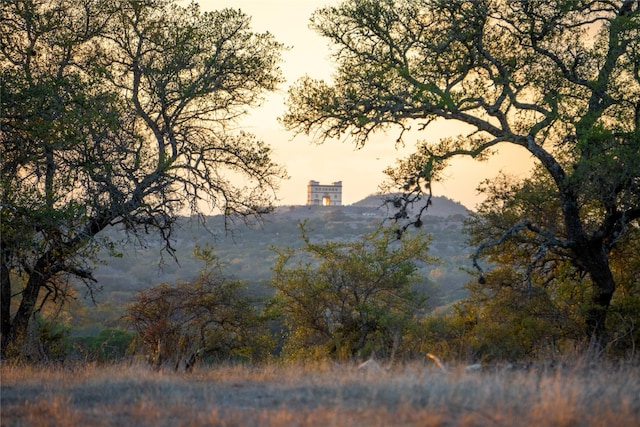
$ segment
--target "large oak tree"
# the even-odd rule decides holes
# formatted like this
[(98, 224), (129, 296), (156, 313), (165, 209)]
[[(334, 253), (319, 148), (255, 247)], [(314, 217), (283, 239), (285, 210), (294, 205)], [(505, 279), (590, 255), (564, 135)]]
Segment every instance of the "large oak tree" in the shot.
[[(479, 189), (487, 197), (470, 216), (464, 226), (472, 244), (477, 245), (477, 256), (485, 258), (489, 267), (485, 270), (483, 283), (468, 282), (469, 297), (459, 305), (462, 315), (478, 319), (470, 329), (475, 339), (474, 344), (485, 349), (495, 357), (504, 357), (508, 355), (557, 357), (559, 352), (571, 352), (579, 341), (584, 340), (584, 313), (590, 305), (590, 283), (584, 270), (578, 267), (563, 250), (545, 247), (546, 237), (525, 228), (514, 234), (514, 228), (522, 227), (522, 218), (532, 218), (531, 222), (539, 229), (554, 229), (559, 236), (566, 238), (561, 209), (551, 178), (541, 166), (537, 166), (527, 179), (518, 179), (502, 174), (483, 183)], [(635, 357), (634, 344), (640, 337), (637, 329), (640, 313), (640, 227), (630, 227), (629, 232), (617, 241), (614, 248), (608, 253), (609, 265), (616, 283), (616, 291), (608, 308), (606, 345), (603, 349), (611, 356)], [(599, 205), (583, 206), (584, 212), (598, 217)]]
[(400, 206), (429, 194), (431, 181), (442, 177), (441, 172), (451, 158), (462, 155), (480, 159), (499, 152), (501, 144), (517, 145), (528, 151), (548, 175), (562, 216), (562, 223), (544, 224), (525, 216), (496, 241), (483, 243), (488, 247), (522, 231), (538, 235), (540, 251), (553, 251), (570, 260), (593, 283), (592, 308), (585, 316), (588, 336), (602, 343), (607, 308), (617, 287), (609, 264), (609, 252), (636, 226), (640, 211), (640, 6), (636, 0), (583, 1), (579, 0), (491, 0), (469, 1), (422, 0), (346, 0), (339, 6), (320, 9), (312, 17), (312, 27), (335, 43), (336, 72), (332, 83), (304, 78), (290, 88), (289, 108), (282, 121), (292, 130), (314, 135), (319, 141), (347, 134), (363, 145), (374, 131), (399, 126), (401, 138), (411, 126), (427, 132), (436, 118), (464, 124), (472, 131), (457, 138), (420, 143), (417, 152), (389, 171), (390, 180), (406, 190), (405, 198), (395, 201)]
[(139, 238), (147, 231), (158, 231), (171, 253), (171, 234), (177, 215), (184, 212), (198, 213), (218, 209), (230, 217), (244, 218), (269, 211), (279, 179), (285, 175), (281, 167), (271, 161), (269, 147), (251, 135), (238, 131), (235, 120), (260, 103), (263, 92), (274, 90), (282, 80), (278, 64), (282, 47), (271, 35), (252, 32), (249, 17), (236, 9), (202, 13), (196, 4), (181, 6), (170, 0), (27, 0), (2, 2), (0, 20), (1, 124), (0, 139), (2, 143), (1, 174), (1, 326), (3, 355), (20, 352), (33, 314), (44, 304), (65, 297), (69, 278), (80, 278), (92, 286), (91, 266), (102, 243), (98, 234), (108, 226), (120, 225)]

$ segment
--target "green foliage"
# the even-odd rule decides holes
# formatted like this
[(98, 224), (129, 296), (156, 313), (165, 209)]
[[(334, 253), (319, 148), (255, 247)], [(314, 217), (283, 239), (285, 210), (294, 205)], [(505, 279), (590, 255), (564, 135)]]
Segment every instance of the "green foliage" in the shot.
[[(274, 190), (285, 172), (273, 162), (270, 147), (247, 132), (232, 132), (229, 125), (261, 102), (263, 92), (275, 90), (282, 79), (278, 64), (282, 47), (269, 33), (253, 33), (249, 17), (236, 8), (203, 13), (196, 3), (183, 5), (176, 0), (133, 1), (31, 0), (4, 2), (0, 11), (0, 139), (3, 148), (0, 169), (0, 261), (2, 356), (11, 343), (19, 349), (41, 293), (65, 282), (68, 277), (83, 279), (91, 292), (97, 289), (92, 274), (101, 247), (116, 256), (114, 242), (97, 237), (108, 225), (121, 224), (129, 237), (144, 243), (146, 233), (159, 232), (165, 250), (172, 255), (171, 236), (178, 212), (217, 208), (229, 216), (244, 218), (271, 211)], [(12, 294), (9, 274), (13, 271), (29, 276), (23, 292)], [(17, 311), (9, 317), (10, 299), (20, 300)]]
[(558, 355), (563, 338), (571, 336), (575, 339), (582, 330), (574, 326), (572, 335), (570, 330), (569, 321), (549, 299), (547, 294), (540, 290), (532, 291), (530, 295), (505, 284), (499, 292), (478, 308), (478, 319), (473, 331), (475, 343), (472, 347), (472, 353), (482, 360), (509, 360), (538, 359), (553, 358)]
[(444, 360), (452, 360), (456, 359), (456, 351), (460, 343), (456, 338), (456, 334), (452, 324), (446, 315), (430, 313), (414, 322), (408, 329), (403, 341), (401, 350), (405, 359), (413, 359), (422, 360), (428, 352), (438, 356)]
[[(406, 216), (406, 204), (421, 200), (428, 206), (432, 182), (446, 177), (442, 172), (451, 159), (462, 156), (482, 160), (499, 153), (505, 143), (527, 150), (540, 168), (533, 175), (532, 188), (511, 192), (508, 185), (503, 188), (515, 201), (495, 196), (507, 209), (503, 215), (496, 206), (492, 231), (473, 237), (480, 250), (500, 245), (506, 257), (515, 252), (518, 272), (540, 266), (553, 255), (588, 277), (591, 299), (583, 313), (585, 339), (602, 346), (606, 340), (606, 314), (618, 285), (610, 267), (609, 257), (618, 240), (635, 227), (640, 216), (640, 73), (640, 5), (636, 2), (617, 0), (602, 8), (599, 2), (561, 1), (547, 3), (520, 1), (344, 0), (337, 6), (319, 9), (312, 18), (312, 27), (335, 44), (336, 73), (330, 83), (303, 78), (292, 86), (283, 123), (291, 130), (313, 136), (319, 141), (346, 135), (362, 146), (374, 132), (397, 126), (399, 142), (416, 128), (427, 133), (437, 118), (454, 122), (463, 134), (437, 141), (418, 141), (416, 152), (386, 171), (392, 188), (405, 193), (395, 200), (400, 223), (419, 226), (422, 218)], [(540, 191), (540, 171), (544, 171), (546, 191)], [(509, 244), (508, 239), (517, 235), (519, 244)], [(501, 257), (493, 250), (489, 257)]]
[(96, 336), (79, 338), (74, 339), (76, 347), (80, 347), (80, 349), (76, 348), (76, 351), (80, 350), (84, 355), (85, 359), (89, 360), (93, 360), (101, 362), (116, 362), (123, 359), (127, 354), (134, 340), (134, 336), (131, 332), (122, 330), (117, 328), (106, 328), (101, 330)]
[[(552, 357), (583, 346), (588, 314), (595, 309), (607, 312), (607, 334), (603, 336), (603, 351), (615, 357), (638, 357), (635, 349), (637, 313), (634, 309), (640, 296), (637, 279), (640, 268), (638, 256), (638, 223), (632, 222), (623, 237), (615, 242), (609, 255), (609, 263), (618, 291), (608, 308), (595, 307), (592, 298), (593, 282), (580, 264), (575, 262), (564, 248), (549, 248), (546, 240), (549, 236), (536, 230), (554, 230), (555, 236), (566, 236), (566, 231), (562, 219), (561, 207), (551, 193), (548, 175), (539, 167), (531, 177), (521, 181), (511, 180), (503, 176), (485, 183), (483, 190), (488, 197), (465, 224), (472, 242), (495, 241), (501, 244), (486, 246), (482, 252), (491, 267), (481, 281), (468, 283), (469, 296), (466, 304), (474, 309), (478, 321), (473, 327), (473, 353), (480, 359), (510, 359)], [(597, 218), (601, 211), (601, 205), (585, 204), (582, 208), (586, 218)], [(524, 218), (531, 218), (527, 225), (516, 231), (516, 226)]]
[(312, 242), (303, 222), (300, 235), (305, 244), (300, 250), (274, 248), (278, 255), (271, 284), (276, 290), (271, 309), (282, 316), (287, 330), (284, 345), (285, 354), (294, 358), (331, 358), (344, 359), (369, 356), (373, 352), (384, 357), (390, 356), (418, 312), (424, 308), (425, 298), (411, 288), (418, 280), (418, 263), (434, 261), (427, 255), (430, 239), (420, 232), (413, 236), (404, 235), (399, 241), (394, 230), (383, 228), (349, 241)]
[(55, 319), (48, 319), (38, 315), (33, 326), (34, 331), (27, 345), (28, 350), (25, 354), (34, 361), (47, 362), (60, 362), (65, 360), (71, 349), (70, 333), (71, 327)]
[(618, 357), (636, 359), (640, 357), (638, 346), (640, 340), (640, 288), (640, 226), (636, 226), (629, 235), (618, 244), (612, 253), (611, 263), (619, 288), (612, 302), (607, 320), (609, 335), (607, 351)]
[(139, 292), (127, 310), (126, 317), (131, 327), (136, 331), (139, 349), (155, 367), (159, 367), (168, 363), (178, 369), (185, 360), (197, 356), (205, 360), (249, 359), (253, 360), (265, 357), (269, 349), (267, 335), (262, 329), (257, 312), (252, 300), (246, 295), (246, 286), (243, 282), (230, 279), (224, 276), (220, 265), (211, 248), (196, 248), (195, 254), (206, 263), (198, 278), (194, 282), (179, 283), (175, 286), (161, 284)]

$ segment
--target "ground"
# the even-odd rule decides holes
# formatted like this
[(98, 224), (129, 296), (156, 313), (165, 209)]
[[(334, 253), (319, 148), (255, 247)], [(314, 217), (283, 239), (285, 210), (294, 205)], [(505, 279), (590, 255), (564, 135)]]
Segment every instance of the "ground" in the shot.
[(127, 364), (99, 366), (47, 367), (2, 366), (1, 426), (51, 426), (74, 425), (113, 426), (384, 426), (392, 425), (427, 426), (545, 425), (550, 426), (640, 425), (640, 369), (636, 367), (609, 368), (606, 372), (585, 368), (502, 369), (476, 372), (452, 369), (446, 374), (427, 361), (395, 367), (390, 370), (359, 371), (354, 364), (281, 365), (200, 367), (189, 373), (155, 371), (145, 365)]

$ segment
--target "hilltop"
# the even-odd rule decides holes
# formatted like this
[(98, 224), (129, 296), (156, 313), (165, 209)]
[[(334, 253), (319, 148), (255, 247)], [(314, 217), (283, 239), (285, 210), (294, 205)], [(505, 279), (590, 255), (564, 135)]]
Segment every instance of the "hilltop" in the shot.
[[(287, 219), (301, 220), (326, 216), (331, 217), (331, 212), (339, 212), (352, 219), (357, 219), (361, 216), (377, 217), (381, 219), (390, 218), (393, 214), (393, 207), (385, 204), (385, 200), (393, 195), (372, 194), (359, 201), (349, 205), (335, 206), (309, 206), (305, 205), (283, 206), (276, 208), (275, 212), (266, 218), (267, 221), (273, 220), (277, 221), (284, 218)], [(432, 198), (432, 203), (426, 212), (426, 216), (431, 217), (438, 217), (445, 218), (455, 216), (460, 216), (464, 217), (468, 216), (471, 211), (466, 207), (460, 203), (445, 197), (436, 196)], [(421, 207), (417, 205), (412, 208), (416, 212)]]
[[(445, 197), (439, 196), (435, 196), (431, 198), (432, 203), (426, 212), (427, 216), (447, 217), (457, 215), (467, 216), (471, 211), (461, 203)], [(394, 195), (373, 194), (351, 205), (352, 207), (371, 208), (375, 208), (387, 211), (387, 207), (384, 205), (384, 201)], [(414, 210), (420, 209), (420, 206), (414, 206)]]

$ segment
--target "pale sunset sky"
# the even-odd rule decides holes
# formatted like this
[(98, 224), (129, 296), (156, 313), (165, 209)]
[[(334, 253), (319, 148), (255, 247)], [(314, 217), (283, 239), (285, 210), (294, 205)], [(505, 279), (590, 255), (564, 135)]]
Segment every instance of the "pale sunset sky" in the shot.
[[(313, 78), (330, 80), (333, 70), (329, 41), (311, 30), (308, 25), (311, 14), (318, 8), (340, 4), (337, 0), (196, 0), (204, 12), (229, 7), (241, 10), (251, 17), (252, 27), (255, 32), (270, 32), (281, 43), (291, 48), (283, 53), (283, 61), (280, 65), (286, 80), (277, 93), (268, 95), (265, 104), (242, 121), (242, 127), (267, 143), (274, 151), (273, 159), (286, 168), (290, 179), (281, 182), (278, 196), (280, 205), (302, 205), (306, 203), (306, 192), (308, 180), (314, 180), (326, 185), (338, 180), (343, 182), (343, 205), (351, 204), (379, 191), (379, 187), (386, 177), (382, 171), (413, 151), (417, 138), (437, 142), (441, 137), (454, 136), (465, 132), (458, 123), (442, 121), (429, 126), (426, 130), (406, 138), (404, 147), (396, 147), (397, 134), (375, 135), (362, 149), (357, 149), (352, 141), (347, 138), (340, 141), (330, 141), (320, 145), (314, 144), (311, 137), (287, 132), (277, 120), (285, 111), (284, 103), (288, 87), (301, 77), (308, 75)], [(446, 170), (447, 180), (433, 186), (434, 193), (460, 202), (472, 209), (483, 198), (475, 192), (478, 184), (486, 178), (495, 176), (501, 170), (514, 175), (524, 175), (533, 165), (525, 149), (501, 145), (499, 154), (489, 161), (480, 163), (469, 159), (458, 159)]]

